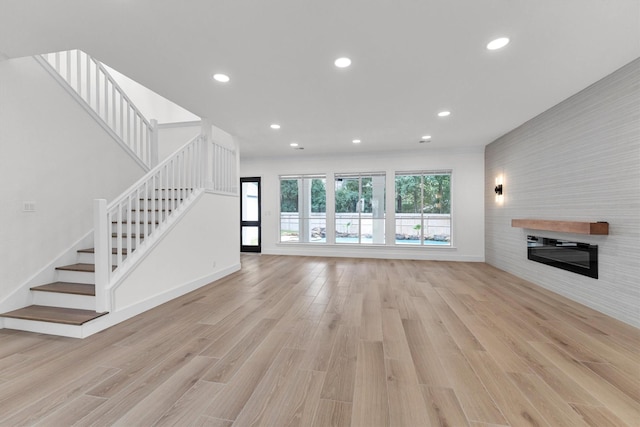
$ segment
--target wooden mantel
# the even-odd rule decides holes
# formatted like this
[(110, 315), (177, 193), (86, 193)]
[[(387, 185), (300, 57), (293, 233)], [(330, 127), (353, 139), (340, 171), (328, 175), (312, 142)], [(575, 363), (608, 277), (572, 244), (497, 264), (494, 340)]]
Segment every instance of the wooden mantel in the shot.
[(536, 219), (512, 219), (512, 227), (524, 228), (528, 229), (560, 232), (595, 235), (609, 235), (609, 224), (606, 222), (591, 222), (569, 221), (544, 220)]

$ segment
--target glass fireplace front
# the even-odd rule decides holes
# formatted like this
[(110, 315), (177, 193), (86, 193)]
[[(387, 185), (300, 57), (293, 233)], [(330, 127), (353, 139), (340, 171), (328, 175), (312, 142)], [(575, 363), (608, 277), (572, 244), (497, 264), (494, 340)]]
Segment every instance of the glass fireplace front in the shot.
[(598, 246), (585, 243), (568, 241), (529, 235), (527, 237), (528, 259), (545, 264), (597, 279), (598, 277)]

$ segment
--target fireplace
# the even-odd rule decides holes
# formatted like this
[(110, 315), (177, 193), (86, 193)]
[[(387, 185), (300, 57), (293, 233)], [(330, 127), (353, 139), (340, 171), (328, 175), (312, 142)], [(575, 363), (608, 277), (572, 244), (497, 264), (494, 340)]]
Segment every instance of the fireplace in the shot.
[(598, 277), (598, 246), (585, 243), (568, 241), (537, 236), (529, 235), (527, 238), (528, 259), (545, 264), (597, 279)]

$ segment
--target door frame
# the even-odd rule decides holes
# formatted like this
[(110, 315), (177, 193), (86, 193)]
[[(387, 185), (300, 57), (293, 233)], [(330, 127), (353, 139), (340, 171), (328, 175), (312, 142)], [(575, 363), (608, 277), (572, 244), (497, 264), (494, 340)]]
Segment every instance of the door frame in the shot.
[[(261, 253), (261, 181), (261, 177), (241, 177), (240, 180), (240, 252), (248, 252)], [(258, 221), (245, 221), (242, 219), (243, 205), (243, 196), (242, 187), (244, 182), (256, 182), (258, 187)], [(244, 246), (242, 240), (242, 233), (243, 227), (248, 227), (258, 227), (258, 245), (254, 246)]]

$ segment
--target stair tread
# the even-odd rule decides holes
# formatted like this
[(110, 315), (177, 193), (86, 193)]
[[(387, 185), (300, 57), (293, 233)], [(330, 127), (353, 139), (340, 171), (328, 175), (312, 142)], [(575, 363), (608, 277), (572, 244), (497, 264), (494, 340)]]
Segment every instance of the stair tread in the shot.
[(95, 285), (91, 284), (86, 284), (67, 282), (55, 282), (30, 288), (33, 291), (40, 291), (49, 292), (70, 294), (91, 296), (95, 296)]
[[(87, 248), (85, 249), (81, 249), (76, 252), (80, 253), (95, 253), (95, 248)], [(122, 254), (125, 255), (129, 254), (128, 253), (128, 250), (125, 248), (122, 249)], [(112, 253), (113, 255), (117, 255), (117, 248), (112, 248)]]
[(74, 271), (91, 272), (95, 272), (95, 264), (77, 263), (75, 264), (71, 264), (69, 265), (56, 267), (56, 270)]
[(88, 310), (66, 308), (32, 305), (20, 309), (0, 314), (0, 317), (4, 317), (47, 322), (74, 325), (80, 325), (104, 315), (108, 313), (98, 313), (94, 311)]
[[(74, 264), (63, 266), (56, 267), (56, 270), (72, 271), (85, 272), (94, 273), (95, 271), (95, 264), (81, 263), (77, 263), (75, 264)], [(114, 265), (111, 270), (115, 269)]]

